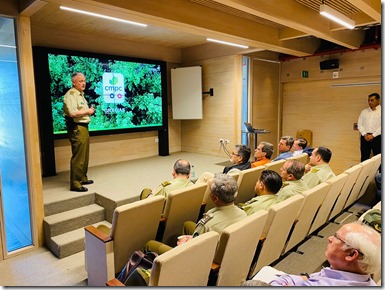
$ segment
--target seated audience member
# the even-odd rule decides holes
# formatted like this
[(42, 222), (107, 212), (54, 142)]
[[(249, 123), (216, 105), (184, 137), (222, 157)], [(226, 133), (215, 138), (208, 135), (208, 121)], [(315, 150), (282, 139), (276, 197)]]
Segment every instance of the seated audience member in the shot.
[(272, 162), (284, 159), (286, 159), (293, 156), (292, 152), (290, 151), (292, 146), (293, 146), (294, 140), (291, 136), (282, 136), (279, 143), (278, 144), (278, 148), (279, 154), (276, 158), (271, 161)]
[(174, 164), (172, 172), (173, 180), (169, 181), (165, 181), (160, 184), (156, 189), (152, 190), (148, 188), (143, 189), (140, 196), (140, 200), (151, 196), (162, 195), (167, 198), (168, 193), (172, 191), (172, 190), (184, 188), (195, 184), (189, 180), (190, 172), (190, 165), (187, 160), (179, 159)]
[[(215, 205), (215, 207), (209, 210), (197, 223), (190, 221), (185, 222), (183, 229), (183, 234), (178, 241), (178, 245), (204, 233), (211, 231), (215, 231), (220, 234), (225, 228), (241, 220), (247, 216), (245, 212), (234, 204), (236, 193), (238, 189), (237, 183), (232, 176), (221, 173), (217, 173), (211, 181), (209, 181), (211, 190), (210, 197)], [(151, 240), (145, 244), (145, 251), (154, 251), (160, 254), (172, 248), (158, 241)]]
[(283, 165), (280, 170), (281, 172), (281, 176), (283, 181), (282, 188), (278, 191), (277, 195), (279, 200), (282, 201), (287, 199), (297, 194), (301, 194), (305, 190), (309, 189), (305, 183), (300, 179), (304, 176), (305, 166), (303, 163), (296, 160), (287, 160)]
[(251, 164), (251, 168), (253, 168), (259, 166), (264, 165), (270, 162), (270, 159), (272, 155), (274, 152), (273, 146), (271, 143), (265, 142), (260, 142), (260, 143), (255, 150), (255, 159), (256, 161)]
[[(370, 227), (364, 224), (356, 222), (343, 225), (333, 236), (328, 237), (328, 244), (325, 252), (325, 256), (331, 267), (324, 267), (321, 271), (309, 275), (309, 277), (296, 275), (284, 274), (269, 283), (270, 286), (354, 286), (358, 287), (377, 286), (371, 278), (370, 274), (376, 272), (381, 266), (381, 238), (380, 234)], [(250, 280), (243, 283), (242, 286), (249, 286), (260, 285), (257, 280)]]
[(328, 148), (324, 147), (319, 147), (314, 149), (311, 155), (308, 163), (305, 167), (305, 173), (302, 179), (306, 185), (310, 188), (312, 188), (317, 185), (321, 183), (326, 181), (335, 176), (334, 172), (332, 170), (328, 164), (330, 161), (332, 153)]
[[(226, 174), (239, 172), (239, 171), (251, 168), (251, 164), (249, 160), (250, 159), (251, 151), (249, 147), (245, 145), (235, 145), (233, 152), (232, 150), (230, 161), (234, 164), (226, 167), (223, 169), (223, 173)], [(195, 183), (198, 184), (205, 183), (210, 180), (214, 177), (214, 173), (208, 172), (203, 172)]]
[(292, 147), (293, 155), (294, 156), (306, 153), (310, 156), (312, 152), (314, 149), (306, 145), (309, 144), (305, 138), (298, 138), (296, 139), (295, 139)]
[(280, 175), (274, 171), (270, 170), (263, 170), (256, 184), (255, 189), (257, 196), (246, 202), (241, 208), (245, 211), (247, 215), (251, 215), (259, 210), (267, 210), (273, 205), (280, 201), (276, 194), (280, 189), (282, 185), (282, 179)]

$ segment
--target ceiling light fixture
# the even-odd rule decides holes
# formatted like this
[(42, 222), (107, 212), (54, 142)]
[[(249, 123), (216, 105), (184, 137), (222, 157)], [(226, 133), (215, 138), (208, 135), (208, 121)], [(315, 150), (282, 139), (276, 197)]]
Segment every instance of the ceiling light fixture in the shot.
[(331, 20), (336, 22), (350, 29), (354, 29), (355, 27), (355, 21), (349, 18), (343, 14), (334, 9), (330, 7), (325, 4), (321, 4), (320, 9), (320, 14), (330, 19)]
[(211, 38), (207, 38), (207, 41), (223, 44), (231, 46), (233, 46), (246, 49), (249, 48), (248, 46), (236, 44), (234, 43), (224, 41), (212, 39)]
[(71, 8), (64, 6), (60, 6), (60, 9), (74, 12), (83, 14), (97, 17), (115, 21), (121, 22), (138, 26), (147, 27), (147, 24), (144, 24), (136, 22), (126, 20), (118, 18), (100, 14), (77, 9)]

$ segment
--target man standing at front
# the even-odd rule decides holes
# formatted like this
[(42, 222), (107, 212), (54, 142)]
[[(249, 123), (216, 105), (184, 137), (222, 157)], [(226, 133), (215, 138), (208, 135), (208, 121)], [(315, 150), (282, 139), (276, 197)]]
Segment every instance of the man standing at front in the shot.
[(72, 75), (72, 83), (73, 87), (69, 90), (67, 92), (64, 97), (64, 111), (68, 136), (71, 143), (72, 155), (70, 165), (70, 191), (85, 192), (89, 190), (82, 185), (92, 184), (94, 182), (88, 179), (87, 176), (89, 156), (89, 138), (88, 125), (90, 121), (90, 117), (95, 111), (93, 107), (89, 108), (86, 100), (84, 96), (84, 90), (86, 86), (85, 76), (82, 73), (76, 72)]
[(380, 97), (378, 93), (373, 93), (368, 96), (368, 101), (369, 107), (363, 110), (360, 114), (358, 120), (358, 129), (361, 135), (360, 143), (361, 157), (361, 162), (370, 158), (371, 151), (373, 151), (373, 155), (381, 154), (381, 112)]

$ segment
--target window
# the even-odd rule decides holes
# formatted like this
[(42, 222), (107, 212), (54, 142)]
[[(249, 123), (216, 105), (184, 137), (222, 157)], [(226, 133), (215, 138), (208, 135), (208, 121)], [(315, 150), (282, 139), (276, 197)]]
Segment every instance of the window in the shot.
[(15, 19), (0, 17), (0, 26), (2, 30), (0, 34), (0, 164), (1, 210), (3, 222), (1, 224), (6, 228), (1, 230), (4, 235), (2, 242), (6, 254), (32, 244), (32, 236), (29, 195), (24, 141), (22, 109), (20, 95), (19, 76), (19, 72), (15, 36)]

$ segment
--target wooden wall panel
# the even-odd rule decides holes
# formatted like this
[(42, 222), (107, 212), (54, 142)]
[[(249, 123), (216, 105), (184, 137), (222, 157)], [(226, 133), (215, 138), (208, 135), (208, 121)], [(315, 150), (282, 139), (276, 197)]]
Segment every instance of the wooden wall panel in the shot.
[(227, 157), (220, 148), (219, 139), (221, 138), (230, 140), (229, 148), (240, 142), (240, 111), (241, 89), (241, 56), (225, 56), (202, 61), (198, 63), (193, 63), (185, 64), (185, 66), (198, 65), (202, 65), (202, 71), (203, 79), (202, 81), (203, 91), (208, 91), (210, 87), (214, 89), (214, 96), (203, 95), (203, 120), (185, 120), (181, 121), (182, 139), (182, 151), (193, 152), (204, 154), (210, 154)]
[(17, 16), (19, 12), (18, 2), (14, 0), (1, 0), (0, 3), (0, 14), (6, 15), (9, 16)]
[(19, 59), (19, 63), (21, 68), (20, 73), (21, 94), (24, 120), (23, 124), (24, 130), (26, 156), (29, 185), (31, 219), (33, 231), (33, 237), (34, 245), (40, 246), (44, 243), (43, 230), (43, 219), (44, 215), (43, 196), (43, 189), (41, 176), (39, 146), (38, 129), (35, 89), (31, 40), (31, 29), (29, 17), (19, 16), (16, 21), (17, 25), (17, 35)]
[(376, 77), (362, 79), (364, 78), (355, 79), (351, 78), (338, 81), (326, 80), (307, 82), (302, 83), (298, 82), (288, 83), (284, 85), (283, 96), (283, 117), (282, 128), (283, 134), (295, 136), (298, 129), (308, 129), (313, 131), (313, 147), (322, 146), (328, 147), (333, 152), (331, 163), (330, 163), (336, 174), (340, 173), (352, 166), (360, 162), (359, 135), (358, 131), (353, 130), (354, 123), (356, 123), (361, 110), (368, 106), (367, 101), (367, 96), (373, 92), (379, 92), (381, 95), (381, 85), (360, 86), (346, 87), (331, 87), (331, 84), (339, 83), (370, 82), (381, 81)]
[[(304, 83), (316, 80), (331, 80), (333, 72), (339, 72), (339, 79), (368, 77), (375, 76), (381, 76), (381, 47), (378, 48), (372, 48), (333, 54), (307, 57), (294, 59), (282, 62), (282, 75), (281, 80), (283, 83), (290, 82), (295, 82), (299, 81)], [(339, 68), (330, 70), (320, 70), (319, 62), (330, 59), (339, 59)], [(301, 70), (308, 71), (310, 77), (306, 78), (301, 78)]]
[[(273, 159), (277, 154), (277, 146), (279, 135), (279, 129), (280, 119), (279, 115), (280, 109), (280, 65), (278, 62), (264, 61), (257, 59), (252, 59), (252, 123), (255, 128), (270, 130), (272, 132), (268, 134), (259, 134), (258, 137), (257, 143), (264, 141), (272, 143), (274, 146), (274, 150)], [(254, 147), (252, 144), (250, 146)]]

